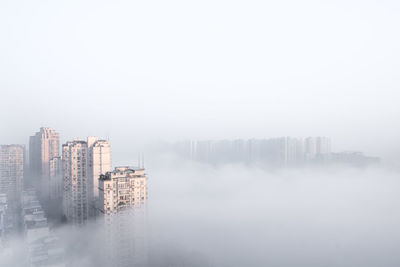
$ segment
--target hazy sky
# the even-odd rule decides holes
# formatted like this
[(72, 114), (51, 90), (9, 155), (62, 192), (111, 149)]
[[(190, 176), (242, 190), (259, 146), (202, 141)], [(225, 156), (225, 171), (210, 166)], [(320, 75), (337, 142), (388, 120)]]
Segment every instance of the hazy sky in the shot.
[(400, 147), (398, 140), (400, 133), (399, 112), (400, 36), (397, 31), (400, 24), (400, 3), (396, 1), (120, 1), (34, 1), (0, 0), (0, 97), (0, 143), (26, 143), (29, 136), (41, 126), (52, 126), (62, 134), (63, 139), (91, 135), (110, 136), (116, 150), (125, 142), (133, 144), (152, 139), (177, 140), (187, 138), (205, 139), (325, 135), (333, 137), (333, 150), (349, 149), (362, 150), (372, 154), (394, 154)]

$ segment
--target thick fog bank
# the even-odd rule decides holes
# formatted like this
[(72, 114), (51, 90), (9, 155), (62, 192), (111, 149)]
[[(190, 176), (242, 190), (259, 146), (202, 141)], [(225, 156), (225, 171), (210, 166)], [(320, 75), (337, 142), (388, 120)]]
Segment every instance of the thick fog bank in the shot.
[(166, 248), (163, 252), (173, 256), (175, 252), (171, 252), (171, 244), (189, 257), (194, 254), (192, 265), (197, 266), (200, 262), (212, 266), (399, 266), (400, 260), (397, 250), (400, 243), (400, 220), (399, 173), (378, 168), (362, 169), (351, 168), (305, 169), (282, 170), (271, 172), (239, 166), (217, 168), (191, 163), (166, 160), (154, 170), (149, 169), (150, 179), (149, 215), (151, 220), (153, 243)]
[[(185, 162), (169, 157), (161, 157), (147, 163), (149, 197), (146, 230), (148, 258), (146, 266), (297, 266), (364, 266), (399, 266), (400, 221), (399, 172), (382, 168), (343, 168), (283, 169), (272, 171), (238, 165), (225, 166), (217, 168), (193, 162)], [(102, 259), (108, 246), (100, 240), (105, 229), (97, 222), (82, 228), (60, 227), (53, 230), (63, 243), (68, 266), (104, 266)], [(16, 241), (0, 253), (0, 266), (25, 266), (21, 259), (23, 242)]]

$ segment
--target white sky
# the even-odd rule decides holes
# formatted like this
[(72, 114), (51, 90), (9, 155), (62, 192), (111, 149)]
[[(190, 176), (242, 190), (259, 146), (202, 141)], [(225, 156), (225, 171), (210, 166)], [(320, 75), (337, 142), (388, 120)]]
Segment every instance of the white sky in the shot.
[(324, 135), (332, 137), (334, 149), (362, 150), (373, 155), (395, 154), (399, 151), (400, 53), (400, 1), (122, 1), (41, 1), (0, 0), (0, 126), (0, 143), (26, 143), (29, 136), (41, 126), (52, 126), (62, 134), (63, 140), (90, 135), (110, 136), (115, 148), (154, 139), (176, 140), (193, 138), (208, 139)]

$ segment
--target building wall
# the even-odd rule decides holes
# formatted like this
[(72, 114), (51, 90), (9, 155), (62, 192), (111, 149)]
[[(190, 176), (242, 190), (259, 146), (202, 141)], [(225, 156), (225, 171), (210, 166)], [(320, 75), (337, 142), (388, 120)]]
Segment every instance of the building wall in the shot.
[(6, 193), (9, 198), (13, 199), (19, 196), (22, 189), (23, 184), (24, 170), (25, 148), (23, 145), (1, 145), (0, 148), (0, 193)]
[(97, 140), (89, 147), (90, 151), (89, 153), (90, 155), (90, 175), (91, 175), (90, 179), (93, 199), (97, 199), (99, 195), (98, 190), (98, 181), (101, 174), (106, 174), (106, 172), (111, 171), (112, 167), (111, 147), (108, 141), (104, 140)]
[(87, 142), (83, 141), (71, 141), (63, 145), (63, 186), (64, 190), (63, 195), (63, 208), (64, 214), (69, 221), (76, 225), (81, 225), (86, 223), (88, 219), (89, 192), (88, 159), (88, 151)]
[(33, 177), (32, 178), (39, 182), (40, 186), (40, 192), (47, 198), (50, 194), (50, 161), (54, 158), (59, 157), (59, 134), (53, 130), (49, 128), (42, 127), (39, 132), (34, 135), (30, 137), (29, 148), (29, 158), (30, 172)]
[(63, 171), (62, 158), (60, 157), (54, 157), (49, 161), (50, 171), (50, 181), (49, 179), (50, 185), (50, 199), (54, 200), (62, 198), (63, 192)]
[(107, 254), (106, 258), (109, 265), (116, 266), (145, 266), (147, 259), (146, 226), (145, 208), (147, 200), (147, 178), (143, 169), (133, 169), (126, 167), (118, 167), (113, 171), (101, 176), (99, 183), (99, 198), (98, 207), (104, 221), (104, 235)]

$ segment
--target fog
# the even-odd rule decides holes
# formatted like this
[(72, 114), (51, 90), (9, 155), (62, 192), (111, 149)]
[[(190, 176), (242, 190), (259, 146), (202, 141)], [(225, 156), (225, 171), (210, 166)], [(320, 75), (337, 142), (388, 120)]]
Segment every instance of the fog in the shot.
[[(398, 171), (374, 167), (365, 169), (346, 167), (287, 169), (272, 171), (238, 165), (227, 165), (216, 168), (209, 165), (185, 161), (164, 154), (148, 162), (149, 188), (149, 201), (147, 209), (148, 266), (370, 266), (398, 266), (400, 262), (398, 251), (400, 232), (398, 226), (400, 222), (398, 190), (400, 185)], [(74, 266), (103, 266), (98, 257), (104, 253), (105, 244), (98, 241), (102, 233), (102, 227), (93, 222), (83, 228), (60, 227), (54, 230), (64, 244), (67, 261)], [(12, 256), (3, 250), (0, 263), (4, 266), (18, 266)], [(17, 245), (12, 255), (19, 251)]]
[(174, 243), (182, 249), (181, 253), (198, 253), (200, 259), (212, 266), (374, 266), (397, 266), (400, 259), (396, 252), (400, 239), (398, 225), (400, 217), (397, 212), (400, 202), (398, 198), (398, 172), (388, 171), (379, 168), (366, 170), (346, 168), (287, 170), (272, 172), (240, 166), (227, 166), (215, 169), (202, 165), (181, 166), (178, 161), (171, 170), (169, 160), (168, 163), (151, 175), (153, 182), (149, 211), (153, 220), (153, 229), (161, 244)]

